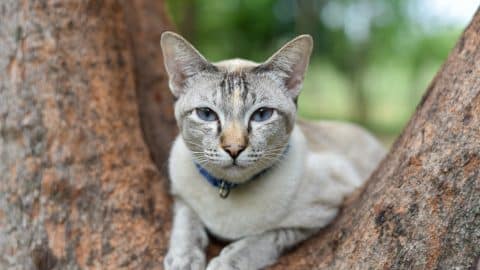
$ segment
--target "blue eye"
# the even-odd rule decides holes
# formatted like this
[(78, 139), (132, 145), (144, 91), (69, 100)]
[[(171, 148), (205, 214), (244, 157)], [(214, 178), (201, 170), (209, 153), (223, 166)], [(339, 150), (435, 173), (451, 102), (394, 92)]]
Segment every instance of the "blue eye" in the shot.
[(274, 110), (275, 109), (263, 107), (254, 112), (251, 117), (251, 121), (260, 122), (266, 121), (272, 117)]
[(217, 115), (214, 111), (209, 108), (205, 107), (201, 107), (203, 108), (196, 108), (195, 111), (198, 117), (202, 120), (211, 122), (212, 121), (216, 121), (218, 120), (218, 116)]

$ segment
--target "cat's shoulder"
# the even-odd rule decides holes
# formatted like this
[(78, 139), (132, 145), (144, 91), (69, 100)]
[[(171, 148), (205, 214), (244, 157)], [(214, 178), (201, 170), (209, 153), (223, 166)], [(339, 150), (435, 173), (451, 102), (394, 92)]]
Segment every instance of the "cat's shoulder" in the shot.
[(359, 172), (362, 177), (366, 177), (376, 166), (380, 160), (384, 157), (386, 150), (382, 144), (375, 136), (365, 129), (357, 124), (345, 122), (324, 120), (320, 121), (309, 121), (298, 118), (297, 125), (304, 135), (309, 150), (314, 153), (331, 152), (339, 154), (345, 157), (352, 162)]
[(307, 139), (308, 143), (318, 144), (322, 144), (338, 142), (347, 142), (358, 143), (359, 140), (364, 141), (378, 142), (376, 138), (368, 131), (359, 125), (353, 123), (330, 120), (313, 121), (301, 119), (297, 119), (297, 124)]

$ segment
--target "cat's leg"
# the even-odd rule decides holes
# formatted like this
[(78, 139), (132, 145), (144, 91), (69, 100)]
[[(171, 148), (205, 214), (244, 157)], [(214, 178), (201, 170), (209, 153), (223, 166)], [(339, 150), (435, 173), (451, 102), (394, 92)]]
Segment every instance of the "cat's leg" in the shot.
[(175, 199), (173, 224), (168, 252), (164, 260), (164, 268), (167, 270), (204, 270), (206, 262), (204, 250), (208, 243), (208, 237), (202, 223), (196, 213), (187, 205), (179, 199)]
[(276, 229), (262, 234), (249, 236), (232, 243), (226, 247), (221, 251), (220, 255), (213, 259), (208, 265), (207, 270), (252, 270), (261, 269), (269, 265), (273, 264), (282, 253), (282, 252), (307, 238), (317, 231), (317, 229)]

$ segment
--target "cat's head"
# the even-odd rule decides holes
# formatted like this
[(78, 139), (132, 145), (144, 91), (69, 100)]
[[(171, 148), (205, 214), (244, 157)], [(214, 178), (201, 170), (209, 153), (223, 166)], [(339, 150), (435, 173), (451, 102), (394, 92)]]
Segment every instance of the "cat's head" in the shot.
[(238, 183), (248, 180), (253, 176), (276, 163), (282, 156), (288, 144), (290, 134), (294, 126), (296, 114), (296, 101), (299, 94), (312, 49), (313, 41), (309, 35), (302, 35), (289, 42), (266, 61), (260, 64), (245, 60), (237, 59), (213, 63), (208, 62), (193, 46), (180, 36), (170, 31), (162, 34), (161, 43), (166, 68), (169, 78), (169, 86), (177, 100), (175, 104), (175, 116), (185, 143), (192, 153), (195, 161), (216, 177)]

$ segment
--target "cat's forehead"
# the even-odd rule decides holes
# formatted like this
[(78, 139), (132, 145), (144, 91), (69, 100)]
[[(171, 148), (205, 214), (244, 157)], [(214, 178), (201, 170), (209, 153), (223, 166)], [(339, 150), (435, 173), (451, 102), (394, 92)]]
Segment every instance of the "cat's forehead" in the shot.
[(209, 72), (199, 75), (192, 84), (194, 94), (204, 101), (211, 102), (216, 106), (227, 111), (242, 111), (246, 109), (250, 106), (257, 103), (266, 101), (273, 98), (274, 89), (276, 89), (275, 82), (257, 70), (259, 64), (251, 61), (240, 59), (233, 59), (220, 62), (214, 64), (217, 69), (213, 72)]
[(211, 96), (211, 101), (228, 116), (240, 116), (250, 107), (267, 99), (266, 92), (260, 88), (261, 83), (257, 75), (250, 70), (230, 70), (221, 72), (221, 76), (219, 78)]

